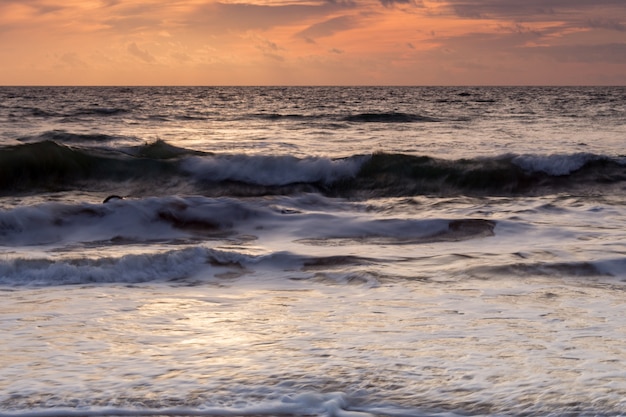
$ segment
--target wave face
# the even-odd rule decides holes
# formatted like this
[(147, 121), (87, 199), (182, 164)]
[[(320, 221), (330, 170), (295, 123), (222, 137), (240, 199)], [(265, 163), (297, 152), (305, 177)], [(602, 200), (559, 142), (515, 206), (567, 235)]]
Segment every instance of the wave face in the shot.
[[(7, 147), (0, 150), (0, 187), (4, 192), (19, 191), (26, 192), (33, 191), (74, 189), (89, 182), (96, 183), (106, 181), (125, 181), (160, 177), (165, 178), (176, 169), (160, 158), (127, 157), (118, 151), (113, 153), (76, 148), (59, 144), (53, 141), (38, 142)], [(144, 151), (149, 152), (152, 147), (147, 147)]]
[(422, 156), (417, 156), (398, 154), (376, 154), (363, 164), (357, 176), (334, 185), (337, 195), (366, 194), (376, 196), (447, 195), (525, 195), (541, 194), (574, 190), (578, 192), (605, 186), (623, 184), (626, 179), (626, 159), (587, 154), (539, 156), (528, 155), (465, 159), (451, 161)]
[[(52, 140), (45, 140), (0, 148), (0, 192), (4, 193), (75, 189), (88, 184), (96, 189), (120, 191), (120, 183), (134, 184), (131, 189), (142, 188), (146, 194), (159, 195), (166, 191), (175, 193), (182, 182), (186, 184), (184, 189), (207, 195), (226, 195), (253, 196), (312, 191), (331, 196), (352, 198), (382, 196), (388, 197), (426, 195), (531, 195), (571, 190), (582, 191), (619, 185), (626, 182), (626, 159), (591, 154), (551, 155), (507, 155), (499, 157), (447, 160), (415, 155), (378, 153), (340, 158), (251, 155), (215, 155), (177, 147), (160, 140), (149, 144), (120, 148), (90, 148), (65, 145)], [(66, 141), (79, 140), (107, 141), (107, 135), (63, 135)], [(45, 137), (59, 137), (59, 133), (45, 133)]]

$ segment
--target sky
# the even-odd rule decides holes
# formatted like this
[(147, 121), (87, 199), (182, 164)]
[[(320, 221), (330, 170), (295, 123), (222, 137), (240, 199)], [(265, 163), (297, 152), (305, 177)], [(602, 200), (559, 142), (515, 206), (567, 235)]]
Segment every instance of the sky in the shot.
[(185, 0), (0, 0), (0, 85), (626, 85), (626, 0)]

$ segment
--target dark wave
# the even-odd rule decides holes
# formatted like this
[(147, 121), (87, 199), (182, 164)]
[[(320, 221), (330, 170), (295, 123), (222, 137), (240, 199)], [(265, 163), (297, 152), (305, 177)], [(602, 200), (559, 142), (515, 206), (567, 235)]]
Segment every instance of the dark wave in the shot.
[(56, 112), (53, 112), (49, 110), (46, 110), (38, 108), (30, 108), (29, 111), (32, 116), (37, 117), (45, 118), (56, 117), (60, 116), (60, 114)]
[[(364, 163), (356, 177), (342, 180), (333, 185), (331, 194), (345, 196), (401, 196), (424, 195), (500, 195), (543, 194), (573, 190), (584, 192), (598, 192), (604, 187), (616, 186), (622, 189), (626, 184), (626, 162), (614, 158), (584, 154), (541, 157), (508, 155), (503, 157), (448, 160), (402, 154), (390, 154), (380, 153), (374, 155)], [(554, 160), (560, 160), (561, 164), (556, 164)]]
[(621, 276), (626, 267), (626, 258), (620, 257), (591, 261), (554, 262), (523, 262), (501, 265), (485, 266), (472, 268), (467, 271), (470, 275), (481, 276), (535, 276), (562, 277), (572, 278), (579, 277), (598, 277)]
[[(53, 139), (0, 148), (0, 193), (5, 195), (17, 192), (38, 192), (44, 190), (111, 190), (115, 194), (125, 195), (124, 187), (140, 188), (147, 195), (191, 192), (209, 196), (223, 195), (254, 196), (311, 192), (335, 197), (358, 198), (428, 195), (465, 195), (476, 196), (537, 195), (563, 192), (602, 193), (624, 192), (626, 185), (626, 159), (589, 154), (535, 156), (531, 155), (510, 155), (497, 157), (449, 160), (403, 154), (388, 154), (358, 155), (340, 159), (261, 155), (216, 155), (177, 147), (160, 140), (139, 146), (114, 149), (82, 148), (59, 143)], [(69, 143), (67, 133), (47, 133), (50, 138), (60, 138)], [(88, 135), (91, 141), (107, 141), (108, 136)]]
[(62, 145), (50, 140), (39, 142), (0, 148), (0, 191), (4, 194), (16, 191), (23, 192), (49, 190), (62, 190), (85, 187), (87, 182), (92, 186), (104, 181), (111, 182), (134, 180), (141, 180), (153, 183), (159, 179), (163, 180), (175, 172), (175, 167), (165, 160), (150, 158), (130, 157), (120, 153), (81, 149)]
[(194, 155), (208, 155), (207, 153), (186, 149), (169, 144), (162, 140), (156, 140), (156, 141), (127, 149), (129, 154), (143, 158), (156, 159), (156, 160), (180, 158), (180, 157)]
[(373, 113), (361, 113), (347, 116), (343, 118), (343, 121), (359, 123), (414, 123), (439, 122), (440, 119), (421, 115), (398, 112), (375, 112)]
[(83, 108), (76, 111), (73, 115), (85, 115), (106, 116), (110, 116), (122, 114), (130, 112), (125, 108), (120, 108), (114, 107), (110, 108), (104, 107), (90, 107), (88, 108)]
[(246, 116), (254, 119), (258, 119), (271, 121), (292, 120), (306, 120), (319, 118), (321, 119), (327, 116), (314, 116), (308, 115), (298, 114), (266, 113), (255, 113)]
[(416, 114), (397, 112), (367, 112), (363, 113), (351, 114), (344, 116), (326, 114), (310, 115), (287, 113), (289, 114), (277, 113), (257, 113), (246, 115), (245, 118), (260, 119), (270, 121), (282, 121), (286, 120), (299, 121), (305, 121), (312, 120), (346, 122), (355, 123), (417, 123), (440, 122), (442, 119)]

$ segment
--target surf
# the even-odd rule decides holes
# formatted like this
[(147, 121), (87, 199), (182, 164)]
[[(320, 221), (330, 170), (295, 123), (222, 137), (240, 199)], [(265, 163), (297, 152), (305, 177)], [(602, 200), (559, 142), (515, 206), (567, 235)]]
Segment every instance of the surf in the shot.
[(586, 153), (540, 155), (526, 154), (522, 155), (508, 154), (491, 157), (478, 157), (454, 160), (420, 155), (387, 153), (359, 154), (341, 158), (315, 157), (299, 157), (287, 155), (220, 154), (203, 152), (172, 145), (162, 140), (130, 147), (76, 146), (48, 139), (0, 148), (0, 193), (7, 195), (12, 193), (87, 188), (106, 189), (127, 195), (132, 193), (112, 189), (116, 182), (124, 182), (151, 193), (175, 192), (174, 187), (183, 182), (197, 193), (205, 195), (223, 195), (252, 196), (315, 192), (328, 196), (344, 198), (361, 198), (430, 195), (446, 196), (461, 195), (538, 195), (562, 192), (581, 192), (621, 186), (626, 180), (626, 158)]

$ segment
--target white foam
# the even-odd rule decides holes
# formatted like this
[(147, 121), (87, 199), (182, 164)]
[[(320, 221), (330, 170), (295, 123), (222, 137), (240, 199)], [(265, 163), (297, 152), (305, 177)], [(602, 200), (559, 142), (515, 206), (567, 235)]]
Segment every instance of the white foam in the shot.
[(300, 183), (313, 183), (317, 182), (330, 183), (342, 178), (351, 177), (356, 175), (360, 167), (367, 157), (357, 157), (335, 160), (327, 158), (318, 158), (312, 157), (301, 159), (290, 156), (231, 155), (222, 155), (209, 157), (193, 157), (183, 161), (182, 168), (200, 180), (215, 182), (229, 180), (267, 186), (279, 186)]
[(103, 407), (84, 407), (76, 409), (62, 407), (47, 409), (10, 412), (0, 412), (0, 417), (126, 417), (150, 417), (165, 416), (180, 417), (273, 416), (281, 415), (290, 416), (304, 415), (309, 416), (340, 417), (374, 417), (380, 413), (392, 417), (454, 417), (459, 415), (448, 412), (431, 412), (427, 413), (416, 409), (406, 409), (388, 406), (371, 408), (371, 412), (366, 408), (361, 410), (353, 409), (346, 394), (339, 392), (321, 393), (307, 392), (302, 394), (284, 395), (275, 401), (267, 401), (252, 405), (236, 406), (202, 406), (197, 408), (183, 407), (171, 407), (156, 409), (150, 409)]
[(289, 291), (275, 285), (257, 286), (168, 287), (155, 285), (132, 289), (115, 286), (27, 289), (5, 293), (0, 328), (12, 336), (10, 346), (0, 346), (0, 376), (11, 383), (3, 392), (3, 417), (109, 416), (252, 416), (307, 415), (325, 417), (432, 416), (455, 410), (464, 415), (547, 415), (580, 403), (580, 413), (599, 414), (621, 411), (626, 384), (617, 369), (623, 361), (624, 309), (621, 292), (607, 286), (578, 286), (547, 279), (512, 279), (497, 280), (417, 281), (392, 282), (378, 288), (322, 286), (309, 282)]
[(514, 158), (512, 162), (524, 170), (532, 172), (542, 172), (550, 175), (557, 176), (567, 175), (582, 168), (586, 164), (591, 161), (597, 160), (602, 157), (587, 153), (577, 153), (575, 154), (562, 154), (540, 155), (534, 155), (530, 154), (520, 155)]
[(593, 266), (599, 273), (616, 277), (626, 278), (626, 258), (614, 258), (612, 259), (606, 259), (600, 260), (593, 262)]
[(84, 258), (66, 259), (40, 258), (29, 259), (21, 258), (0, 261), (0, 283), (4, 285), (57, 285), (99, 283), (134, 283), (185, 278), (206, 264), (209, 254), (207, 249), (200, 247), (177, 250), (172, 250), (161, 253), (143, 254), (130, 254), (117, 257)]
[(98, 242), (112, 239), (134, 241), (164, 240), (184, 237), (199, 232), (222, 232), (247, 219), (262, 217), (265, 211), (263, 207), (246, 204), (232, 199), (211, 199), (199, 197), (165, 197), (136, 200), (120, 200), (102, 204), (90, 204), (86, 203), (68, 204), (48, 203), (0, 211), (0, 235), (3, 245), (24, 246), (79, 242)]
[(416, 240), (446, 234), (451, 219), (431, 218), (409, 218), (383, 217), (361, 212), (358, 205), (349, 210), (345, 202), (326, 199), (320, 201), (309, 198), (283, 198), (278, 205), (264, 199), (237, 200), (225, 198), (185, 197), (166, 197), (137, 200), (118, 200), (103, 204), (53, 204), (49, 203), (0, 211), (0, 235), (5, 246), (88, 245), (121, 242), (132, 243), (191, 238), (198, 235), (207, 236), (242, 233), (287, 241), (291, 239), (369, 239), (382, 238), (398, 241)]

